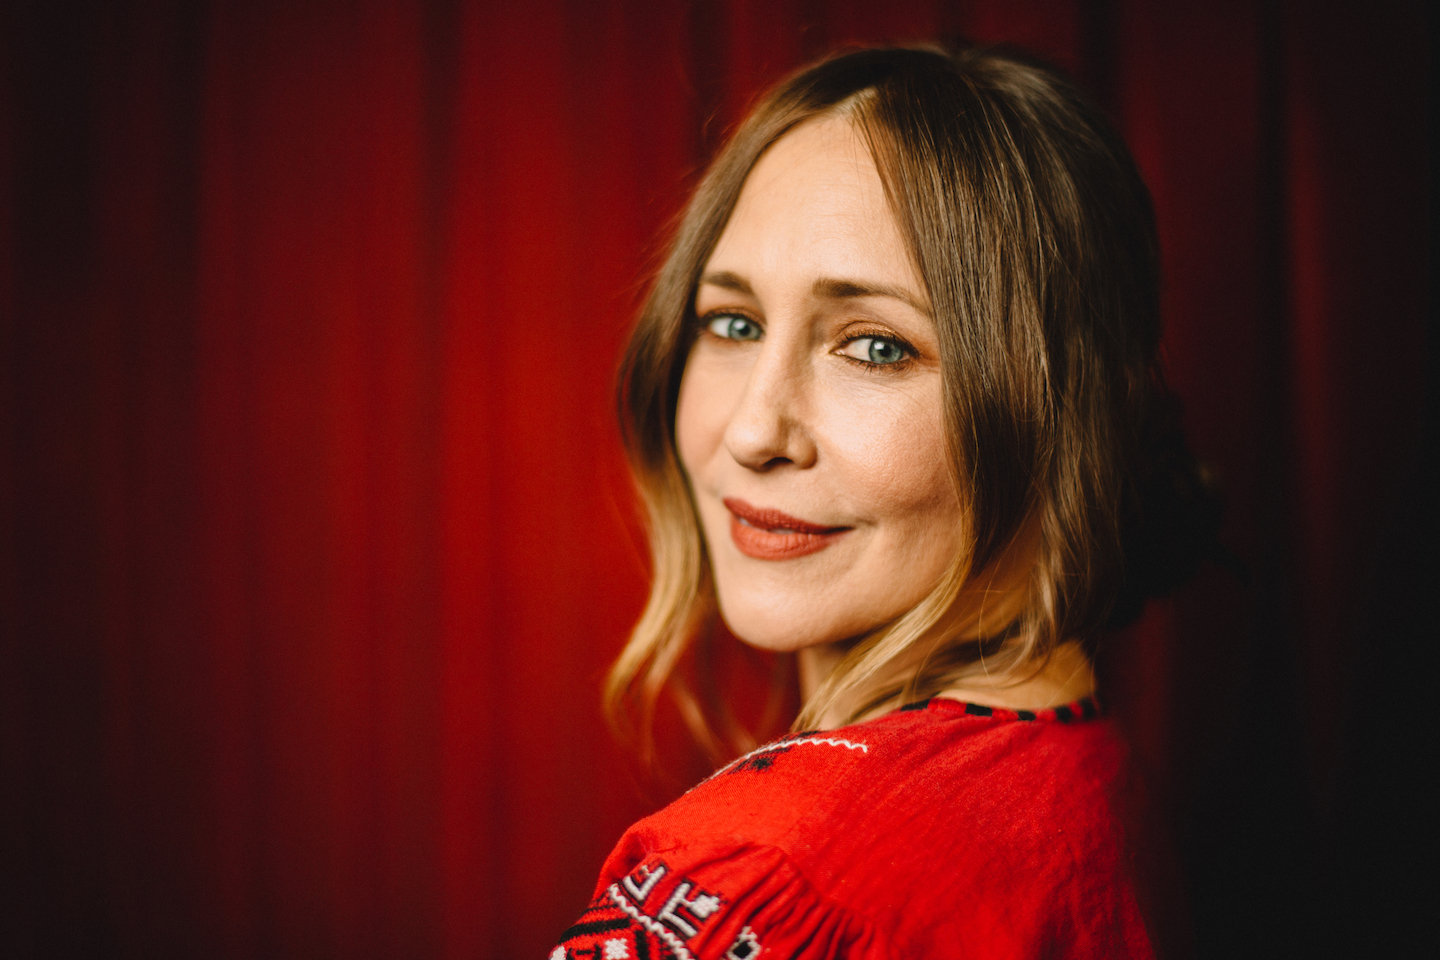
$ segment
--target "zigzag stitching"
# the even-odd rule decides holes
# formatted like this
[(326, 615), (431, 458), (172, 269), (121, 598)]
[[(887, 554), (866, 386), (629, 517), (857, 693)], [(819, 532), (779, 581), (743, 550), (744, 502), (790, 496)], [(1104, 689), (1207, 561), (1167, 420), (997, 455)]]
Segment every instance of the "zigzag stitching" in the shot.
[(864, 753), (868, 753), (868, 746), (863, 743), (853, 742), (839, 738), (828, 738), (811, 737), (777, 742), (760, 747), (732, 761), (716, 771), (705, 780), (714, 778), (732, 767), (745, 761), (754, 756), (767, 752), (777, 751), (795, 745), (803, 744), (841, 746)]
[(613, 902), (651, 932), (662, 939), (676, 955), (679, 960), (694, 960), (682, 941), (662, 925), (637, 909), (624, 897), (617, 884), (611, 883), (607, 892)]

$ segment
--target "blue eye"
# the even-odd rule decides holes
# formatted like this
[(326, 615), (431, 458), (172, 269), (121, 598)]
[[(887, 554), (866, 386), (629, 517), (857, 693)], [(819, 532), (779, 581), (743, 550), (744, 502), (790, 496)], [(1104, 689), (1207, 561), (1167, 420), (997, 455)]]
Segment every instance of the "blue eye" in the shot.
[(874, 338), (869, 338), (868, 352), (868, 361), (879, 364), (890, 364), (898, 362), (904, 358), (904, 351), (899, 345), (891, 341)]
[(743, 315), (726, 314), (713, 317), (707, 321), (706, 327), (709, 332), (722, 338), (734, 340), (752, 341), (761, 339), (762, 329), (758, 323)]
[(909, 352), (906, 348), (896, 341), (880, 337), (860, 337), (848, 343), (839, 351), (842, 355), (871, 364), (883, 366), (899, 364), (908, 358)]

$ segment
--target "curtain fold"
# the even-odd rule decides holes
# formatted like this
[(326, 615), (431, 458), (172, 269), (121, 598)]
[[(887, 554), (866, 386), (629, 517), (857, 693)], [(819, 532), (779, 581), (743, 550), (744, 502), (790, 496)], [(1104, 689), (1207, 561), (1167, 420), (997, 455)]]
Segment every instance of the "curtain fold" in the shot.
[(1, 10), (0, 229), (0, 871), (15, 894), (0, 909), (7, 956), (540, 957), (586, 901), (600, 862), (622, 829), (668, 795), (646, 787), (599, 717), (599, 683), (645, 598), (645, 556), (612, 417), (611, 384), (619, 349), (666, 230), (706, 158), (758, 91), (807, 59), (842, 44), (961, 36), (1020, 44), (1074, 72), (1125, 132), (1154, 195), (1165, 256), (1165, 355), (1193, 444), (1228, 492), (1225, 538), (1246, 574), (1213, 567), (1106, 647), (1106, 689), (1177, 835), (1202, 955), (1334, 954), (1386, 942), (1423, 903), (1380, 882), (1356, 892), (1355, 873), (1419, 859), (1406, 840), (1425, 675), (1412, 667), (1434, 581), (1432, 439), (1433, 75), (1430, 13), (1414, 1), (1312, 7), (1294, 2), (725, 0), (329, 1), (132, 0), (9, 4)]

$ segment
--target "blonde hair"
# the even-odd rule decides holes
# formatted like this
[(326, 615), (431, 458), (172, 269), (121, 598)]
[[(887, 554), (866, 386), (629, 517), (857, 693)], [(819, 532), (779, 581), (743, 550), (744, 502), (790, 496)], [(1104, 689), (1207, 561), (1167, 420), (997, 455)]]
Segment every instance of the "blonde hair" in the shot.
[[(980, 665), (992, 675), (1009, 676), (1044, 661), (1061, 640), (1090, 638), (1106, 625), (1126, 584), (1123, 540), (1141, 524), (1143, 492), (1159, 487), (1188, 495), (1200, 488), (1193, 458), (1153, 456), (1155, 449), (1174, 451), (1179, 422), (1155, 361), (1160, 331), (1157, 245), (1149, 196), (1126, 149), (1099, 111), (1055, 71), (1012, 52), (923, 48), (864, 49), (826, 58), (780, 83), (757, 104), (716, 157), (685, 211), (629, 341), (619, 376), (619, 411), (629, 459), (647, 519), (654, 575), (648, 602), (605, 687), (606, 708), (619, 727), (647, 743), (658, 697), (669, 687), (692, 734), (714, 754), (746, 747), (745, 734), (678, 680), (678, 668), (696, 635), (706, 636), (718, 613), (700, 525), (674, 445), (674, 404), (694, 328), (693, 291), (753, 165), (769, 146), (799, 123), (821, 116), (844, 114), (864, 135), (929, 295), (940, 341), (948, 457), (965, 518), (967, 548), (919, 605), (858, 640), (802, 709), (795, 726), (806, 729), (843, 702), (851, 719), (879, 706), (930, 696)], [(1003, 610), (986, 606), (991, 594), (1012, 600)], [(1157, 463), (1174, 476), (1156, 481)]]

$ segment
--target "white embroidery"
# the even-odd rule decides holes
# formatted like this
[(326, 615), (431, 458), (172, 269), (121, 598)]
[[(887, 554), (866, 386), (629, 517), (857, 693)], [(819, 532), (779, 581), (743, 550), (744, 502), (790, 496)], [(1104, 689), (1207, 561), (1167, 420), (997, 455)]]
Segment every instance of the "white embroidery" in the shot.
[(606, 891), (613, 902), (648, 930), (666, 943), (678, 960), (695, 960), (686, 948), (682, 940), (668, 929), (640, 911), (624, 897), (618, 885), (612, 883)]
[(566, 953), (565, 948), (561, 946), (556, 946), (549, 956), (549, 960), (566, 960)]
[(758, 748), (738, 758), (715, 772), (707, 780), (719, 775), (734, 766), (762, 753), (779, 751), (794, 745), (823, 745), (843, 747), (853, 750), (858, 750), (863, 753), (868, 753), (868, 746), (863, 743), (849, 741), (841, 738), (830, 738), (809, 737), (799, 739), (772, 743)]
[(694, 937), (698, 929), (687, 920), (676, 913), (676, 909), (682, 906), (697, 919), (705, 920), (719, 910), (720, 900), (719, 896), (701, 894), (692, 901), (685, 898), (692, 888), (691, 883), (682, 883), (676, 889), (656, 918), (661, 921), (667, 921), (687, 938)]
[(663, 865), (659, 865), (652, 871), (649, 867), (643, 866), (638, 868), (645, 876), (644, 882), (637, 886), (628, 874), (621, 881), (637, 903), (642, 905), (655, 886), (666, 873), (666, 869)]
[(752, 960), (761, 953), (762, 948), (750, 927), (746, 926), (741, 931), (734, 942), (724, 955), (724, 960)]
[(631, 955), (626, 941), (620, 938), (611, 938), (604, 941), (604, 960), (629, 960)]

